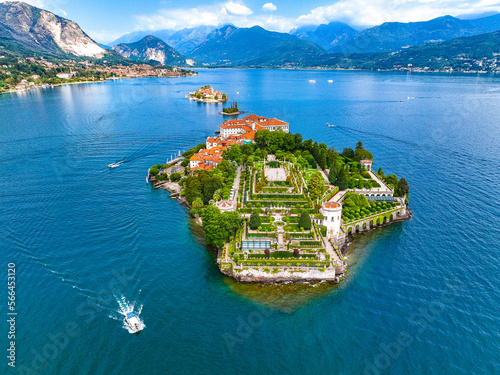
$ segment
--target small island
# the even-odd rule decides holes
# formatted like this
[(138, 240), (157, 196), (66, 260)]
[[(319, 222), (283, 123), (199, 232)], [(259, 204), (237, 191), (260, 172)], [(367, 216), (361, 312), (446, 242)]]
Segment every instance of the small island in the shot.
[(228, 116), (233, 116), (244, 113), (244, 111), (240, 111), (238, 108), (237, 102), (232, 101), (234, 102), (231, 103), (231, 107), (225, 108), (224, 107), (221, 113), (220, 111), (220, 114)]
[(206, 244), (217, 249), (217, 263), (222, 273), (242, 282), (274, 283), (285, 282), (339, 282), (345, 274), (347, 265), (344, 256), (350, 236), (411, 218), (412, 214), (407, 206), (409, 189), (407, 181), (393, 174), (387, 175), (379, 168), (376, 174), (372, 168), (374, 156), (359, 141), (354, 149), (345, 148), (341, 153), (325, 144), (303, 139), (301, 135), (289, 133), (289, 124), (279, 119), (250, 115), (240, 120), (228, 120), (220, 125), (220, 136), (207, 138), (206, 142), (192, 148), (167, 165), (157, 165), (150, 168), (149, 177), (155, 186), (172, 191), (171, 195), (189, 208), (191, 213), (203, 227)]
[(200, 102), (217, 103), (222, 103), (228, 101), (229, 99), (225, 93), (222, 93), (210, 87), (210, 85), (206, 85), (195, 91), (189, 93), (189, 99)]

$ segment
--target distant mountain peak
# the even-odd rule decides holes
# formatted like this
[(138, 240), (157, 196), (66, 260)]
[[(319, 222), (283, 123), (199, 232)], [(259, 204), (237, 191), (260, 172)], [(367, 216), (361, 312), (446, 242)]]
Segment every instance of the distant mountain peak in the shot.
[(122, 43), (117, 45), (112, 48), (122, 56), (134, 60), (138, 60), (147, 61), (152, 60), (157, 61), (163, 65), (181, 65), (186, 63), (186, 58), (179, 52), (167, 44), (162, 40), (152, 35), (147, 35), (137, 42), (129, 43)]

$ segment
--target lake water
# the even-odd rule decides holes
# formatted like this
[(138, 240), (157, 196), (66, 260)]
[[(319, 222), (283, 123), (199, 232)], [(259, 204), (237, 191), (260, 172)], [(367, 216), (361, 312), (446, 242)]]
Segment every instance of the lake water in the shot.
[[(16, 263), (17, 279), (16, 371), (9, 368), (4, 354), (1, 373), (23, 374), (411, 374), (500, 374), (500, 283), (499, 262), (500, 80), (491, 77), (319, 71), (229, 70), (201, 70), (198, 76), (173, 79), (139, 79), (66, 86), (0, 96), (0, 251), (5, 281), (8, 262)], [(410, 205), (415, 218), (355, 238), (349, 254), (350, 272), (343, 283), (337, 286), (318, 285), (278, 286), (237, 285), (219, 273), (213, 252), (203, 246), (202, 235), (185, 210), (164, 191), (155, 191), (144, 182), (149, 167), (206, 140), (222, 123), (221, 106), (190, 102), (184, 95), (207, 83), (228, 94), (245, 111), (289, 121), (291, 130), (340, 150), (361, 140), (374, 156), (374, 168), (406, 177), (410, 185)], [(147, 327), (139, 335), (131, 335), (123, 327), (120, 306), (133, 304)], [(4, 283), (0, 301), (1, 313), (7, 313), (7, 287)], [(1, 342), (6, 353), (8, 325), (4, 315)], [(106, 165), (122, 160), (128, 161), (112, 171)]]

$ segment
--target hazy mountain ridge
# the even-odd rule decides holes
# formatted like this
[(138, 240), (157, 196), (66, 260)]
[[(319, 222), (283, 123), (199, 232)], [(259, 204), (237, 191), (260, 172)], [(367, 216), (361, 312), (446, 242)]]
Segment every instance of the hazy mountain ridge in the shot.
[(500, 15), (496, 15), (472, 20), (463, 20), (450, 16), (443, 16), (429, 21), (404, 23), (394, 22), (390, 22), (361, 31), (353, 36), (342, 41), (329, 50), (329, 52), (354, 53), (366, 53), (396, 51), (413, 46), (423, 45), (427, 43), (432, 43), (445, 41), (457, 38), (482, 34), (500, 30)]
[(317, 44), (326, 50), (328, 50), (348, 40), (359, 32), (343, 22), (331, 22), (329, 23), (316, 26), (313, 25), (300, 27), (296, 29), (291, 30), (290, 34), (299, 37), (297, 38), (308, 40)]
[(444, 42), (413, 47), (401, 51), (393, 52), (362, 54), (333, 54), (318, 64), (322, 66), (345, 69), (396, 70), (443, 71), (483, 71), (500, 73), (500, 30), (495, 32), (453, 39)]

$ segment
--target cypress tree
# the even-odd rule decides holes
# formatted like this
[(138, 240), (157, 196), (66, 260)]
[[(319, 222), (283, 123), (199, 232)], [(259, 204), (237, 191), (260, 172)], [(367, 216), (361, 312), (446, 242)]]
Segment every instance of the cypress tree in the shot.
[(249, 222), (249, 227), (254, 230), (258, 228), (261, 224), (261, 220), (259, 215), (256, 211), (252, 212)]
[(310, 215), (306, 212), (305, 211), (301, 214), (298, 225), (300, 228), (304, 228), (305, 230), (309, 230), (311, 227), (311, 220)]
[(346, 175), (344, 169), (341, 169), (338, 174), (335, 183), (335, 185), (339, 187), (340, 190), (344, 190), (348, 188), (348, 183)]

